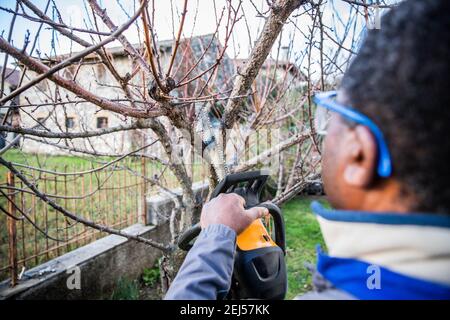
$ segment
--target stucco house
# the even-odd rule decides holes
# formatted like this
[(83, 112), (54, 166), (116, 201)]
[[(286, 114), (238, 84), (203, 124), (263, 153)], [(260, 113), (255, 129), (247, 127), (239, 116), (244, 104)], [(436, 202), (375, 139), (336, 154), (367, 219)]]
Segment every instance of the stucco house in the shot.
[[(65, 89), (60, 87), (56, 88), (54, 83), (44, 79), (34, 87), (24, 93), (20, 99), (21, 105), (34, 106), (34, 108), (26, 108), (27, 112), (21, 111), (21, 126), (26, 127), (34, 127), (38, 122), (43, 130), (47, 129), (58, 132), (95, 130), (129, 123), (133, 120), (102, 109), (90, 103), (81, 100)], [(104, 98), (121, 100), (126, 98), (110, 73), (93, 53), (83, 59), (83, 64), (74, 64), (62, 70), (59, 74), (68, 79), (76, 78), (77, 82), (86, 89)], [(218, 40), (211, 35), (206, 35), (182, 40), (177, 53), (174, 71), (177, 75), (183, 75), (201, 57), (205, 47), (209, 45), (209, 49), (190, 77), (207, 68), (214, 63), (222, 48)], [(124, 131), (87, 139), (75, 139), (71, 141), (73, 147), (85, 150), (92, 149), (102, 153), (123, 153), (132, 149), (133, 141), (140, 140), (143, 135), (135, 131)], [(130, 74), (135, 67), (131, 59), (121, 46), (106, 49), (117, 72), (122, 76)], [(214, 81), (215, 86), (225, 87), (229, 86), (229, 79), (234, 73), (234, 67), (230, 58), (225, 54)], [(27, 139), (22, 145), (24, 152), (57, 154), (67, 152), (60, 148), (33, 140)], [(159, 54), (162, 70), (166, 70), (172, 51), (173, 41), (159, 41)], [(178, 97), (188, 96), (196, 89), (192, 84), (170, 93)], [(50, 66), (64, 59), (63, 55), (42, 61)], [(142, 85), (141, 75), (137, 74), (130, 83), (137, 85)], [(32, 79), (36, 76), (32, 71), (27, 71), (24, 83)], [(205, 81), (211, 73), (207, 73), (202, 77)], [(55, 142), (64, 145), (63, 141)], [(138, 50), (143, 49), (135, 45)]]
[[(42, 130), (49, 130), (59, 132), (72, 132), (97, 130), (129, 123), (133, 120), (102, 109), (90, 103), (81, 100), (63, 88), (56, 88), (54, 82), (44, 80), (24, 93), (20, 99), (21, 105), (27, 105), (26, 112), (21, 110), (21, 125), (25, 127), (34, 127), (38, 122)], [(180, 44), (175, 61), (173, 71), (175, 79), (180, 79), (201, 59), (195, 70), (185, 79), (188, 79), (209, 68), (221, 54), (223, 47), (217, 39), (212, 34), (184, 39)], [(86, 89), (101, 97), (120, 100), (126, 98), (110, 73), (94, 54), (85, 57), (82, 64), (74, 64), (62, 70), (59, 74), (68, 79), (76, 78), (77, 82)], [(94, 150), (99, 153), (112, 154), (122, 154), (134, 149), (134, 144), (141, 145), (145, 139), (150, 140), (154, 137), (150, 130), (143, 131), (129, 130), (87, 139), (76, 139), (69, 141), (72, 148), (84, 150)], [(179, 97), (191, 97), (199, 92), (199, 86), (206, 84), (213, 87), (210, 93), (207, 87), (201, 95), (220, 92), (225, 94), (230, 93), (237, 69), (242, 67), (246, 60), (230, 59), (225, 52), (217, 71), (213, 74), (207, 72), (198, 80), (171, 92), (171, 95)], [(293, 64), (286, 62), (276, 62), (268, 59), (262, 69), (261, 75), (271, 74), (274, 69), (277, 79), (285, 73), (289, 77), (288, 81), (294, 81), (296, 87), (304, 79)], [(106, 49), (118, 73), (122, 76), (131, 73), (135, 66), (125, 50), (121, 46)], [(37, 141), (33, 138), (24, 140), (22, 147), (25, 152), (54, 154), (66, 153), (65, 141), (58, 141), (54, 139), (50, 142), (63, 146), (61, 148)], [(167, 69), (172, 51), (173, 40), (158, 42), (161, 67), (163, 71)], [(186, 106), (188, 114), (193, 119), (203, 105), (213, 102), (204, 102)], [(63, 60), (66, 56), (62, 55), (46, 60), (41, 60), (49, 66)], [(136, 74), (130, 83), (137, 85), (142, 85), (141, 74)], [(157, 144), (147, 151), (156, 155), (162, 153)], [(36, 76), (28, 70), (24, 82), (29, 81)], [(215, 119), (211, 113), (213, 126)], [(142, 50), (140, 46), (135, 46), (138, 50)], [(207, 53), (203, 53), (208, 46)]]

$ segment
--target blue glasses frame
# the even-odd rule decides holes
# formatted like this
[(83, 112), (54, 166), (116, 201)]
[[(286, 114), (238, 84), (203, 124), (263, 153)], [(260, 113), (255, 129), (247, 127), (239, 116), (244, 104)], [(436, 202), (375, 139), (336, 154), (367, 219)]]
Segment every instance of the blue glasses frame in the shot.
[(313, 99), (316, 104), (329, 110), (337, 113), (352, 121), (365, 126), (368, 127), (374, 136), (377, 142), (378, 159), (377, 170), (378, 175), (385, 178), (390, 176), (392, 173), (392, 165), (390, 153), (386, 143), (382, 132), (372, 120), (363, 114), (350, 107), (342, 105), (333, 100), (337, 95), (337, 91), (329, 91), (315, 94)]

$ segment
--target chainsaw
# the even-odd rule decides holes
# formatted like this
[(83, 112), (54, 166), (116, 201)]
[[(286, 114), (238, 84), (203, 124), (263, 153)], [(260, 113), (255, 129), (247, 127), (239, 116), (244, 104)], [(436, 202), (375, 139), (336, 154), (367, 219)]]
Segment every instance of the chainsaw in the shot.
[[(237, 237), (231, 288), (225, 299), (284, 299), (287, 289), (287, 278), (285, 260), (285, 231), (284, 220), (280, 208), (273, 203), (261, 201), (261, 194), (269, 175), (260, 171), (252, 171), (227, 175), (217, 186), (211, 194), (211, 199), (222, 193), (235, 193), (245, 198), (245, 210), (255, 206), (267, 208), (273, 220), (274, 232), (268, 232), (262, 219), (257, 219)], [(193, 242), (201, 230), (200, 224), (196, 224), (181, 235), (178, 242), (179, 248), (187, 251), (193, 246)], [(271, 239), (273, 235), (275, 240)]]

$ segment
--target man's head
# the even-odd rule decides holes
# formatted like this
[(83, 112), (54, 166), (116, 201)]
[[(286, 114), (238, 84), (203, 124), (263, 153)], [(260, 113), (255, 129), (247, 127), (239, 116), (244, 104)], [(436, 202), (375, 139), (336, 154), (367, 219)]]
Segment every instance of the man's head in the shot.
[(353, 107), (371, 119), (382, 130), (390, 152), (394, 173), (388, 178), (381, 178), (377, 173), (377, 142), (373, 134), (367, 127), (346, 121), (342, 116), (334, 114), (324, 143), (323, 162), (323, 177), (326, 190), (332, 205), (337, 208), (359, 210), (426, 211), (431, 212), (450, 213), (450, 17), (450, 3), (446, 0), (406, 1), (390, 11), (381, 19), (381, 30), (370, 30), (364, 43), (343, 78), (337, 102)]

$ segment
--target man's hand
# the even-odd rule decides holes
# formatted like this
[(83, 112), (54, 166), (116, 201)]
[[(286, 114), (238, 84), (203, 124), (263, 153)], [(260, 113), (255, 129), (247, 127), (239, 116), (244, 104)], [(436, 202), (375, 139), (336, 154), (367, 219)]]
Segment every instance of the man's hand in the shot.
[(238, 236), (243, 231), (255, 220), (269, 213), (266, 208), (256, 207), (246, 210), (244, 209), (245, 201), (242, 197), (234, 193), (226, 194), (223, 193), (212, 199), (204, 205), (201, 214), (200, 222), (202, 229), (203, 229), (212, 224), (222, 224), (227, 226), (234, 230)]

